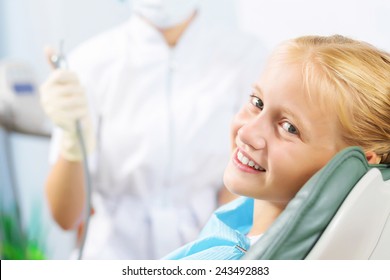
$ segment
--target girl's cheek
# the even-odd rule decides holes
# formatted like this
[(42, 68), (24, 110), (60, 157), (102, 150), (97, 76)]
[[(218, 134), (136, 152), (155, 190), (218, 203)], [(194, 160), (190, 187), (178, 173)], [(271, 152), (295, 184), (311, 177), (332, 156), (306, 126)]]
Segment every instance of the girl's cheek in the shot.
[(245, 123), (245, 114), (243, 111), (243, 109), (240, 110), (234, 117), (231, 124), (231, 131), (230, 135), (231, 145), (232, 151), (236, 149), (237, 145), (236, 144), (236, 139), (238, 131)]

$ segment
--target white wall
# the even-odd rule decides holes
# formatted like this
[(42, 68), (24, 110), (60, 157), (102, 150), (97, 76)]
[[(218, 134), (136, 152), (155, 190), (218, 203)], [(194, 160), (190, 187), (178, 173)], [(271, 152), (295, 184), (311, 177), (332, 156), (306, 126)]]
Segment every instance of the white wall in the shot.
[(116, 0), (0, 0), (0, 59), (11, 59), (26, 62), (33, 66), (37, 73), (37, 77), (41, 80), (45, 77), (49, 70), (43, 52), (44, 45), (52, 45), (57, 48), (61, 39), (65, 39), (65, 51), (71, 49), (82, 41), (89, 37), (123, 21), (128, 17), (130, 12), (128, 4), (126, 0), (122, 1)]
[(281, 41), (290, 38), (302, 35), (313, 34), (329, 35), (336, 33), (367, 41), (390, 52), (390, 33), (389, 29), (390, 23), (390, 0), (237, 0), (237, 7), (239, 15), (239, 23), (243, 29), (263, 39), (267, 46), (271, 48)]
[[(235, 24), (236, 20), (234, 13), (238, 13), (238, 24), (246, 31), (260, 37), (269, 49), (273, 48), (280, 41), (303, 34), (330, 34), (337, 33), (368, 41), (386, 50), (390, 50), (390, 38), (388, 28), (390, 24), (390, 1), (386, 0), (203, 0), (203, 5), (209, 6), (211, 12), (219, 11), (219, 16), (209, 18), (213, 20), (224, 21), (228, 24)], [(42, 50), (46, 44), (57, 46), (61, 39), (65, 39), (65, 51), (69, 50), (87, 38), (106, 29), (126, 20), (130, 14), (129, 5), (130, 0), (0, 0), (0, 59), (11, 59), (24, 61), (32, 65), (36, 70), (38, 79), (43, 80), (49, 71)]]

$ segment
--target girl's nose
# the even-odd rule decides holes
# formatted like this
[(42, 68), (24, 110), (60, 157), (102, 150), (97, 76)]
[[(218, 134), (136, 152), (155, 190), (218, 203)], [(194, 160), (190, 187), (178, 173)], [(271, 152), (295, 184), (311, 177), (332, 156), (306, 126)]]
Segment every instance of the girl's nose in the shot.
[(263, 119), (259, 116), (248, 121), (240, 127), (237, 133), (238, 136), (240, 141), (245, 144), (256, 150), (263, 149), (265, 150), (267, 141), (265, 136), (267, 132), (267, 129), (265, 125), (265, 120)]

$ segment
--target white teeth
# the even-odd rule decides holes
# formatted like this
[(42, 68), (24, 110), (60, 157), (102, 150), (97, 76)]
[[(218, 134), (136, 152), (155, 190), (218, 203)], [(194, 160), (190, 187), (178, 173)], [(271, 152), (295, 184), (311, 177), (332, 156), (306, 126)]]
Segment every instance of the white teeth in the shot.
[(246, 157), (239, 151), (238, 150), (237, 156), (238, 160), (242, 163), (251, 167), (257, 170), (265, 171), (264, 170), (264, 169), (259, 166), (260, 165), (255, 164), (255, 162), (251, 160), (250, 160)]
[(238, 151), (237, 156), (240, 161), (242, 161), (243, 155), (240, 151)]

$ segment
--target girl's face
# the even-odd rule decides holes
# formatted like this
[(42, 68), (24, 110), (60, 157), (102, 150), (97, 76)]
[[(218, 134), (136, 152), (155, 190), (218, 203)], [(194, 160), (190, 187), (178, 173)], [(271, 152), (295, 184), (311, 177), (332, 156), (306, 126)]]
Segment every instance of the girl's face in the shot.
[(241, 195), (269, 201), (285, 205), (312, 175), (326, 164), (338, 151), (347, 146), (342, 140), (337, 118), (331, 107), (326, 113), (318, 107), (314, 96), (310, 101), (303, 84), (301, 65), (277, 64), (270, 63), (256, 84), (247, 104), (241, 109), (233, 120), (231, 133), (233, 146), (232, 156), (225, 171), (224, 178), (225, 185), (231, 192)]

